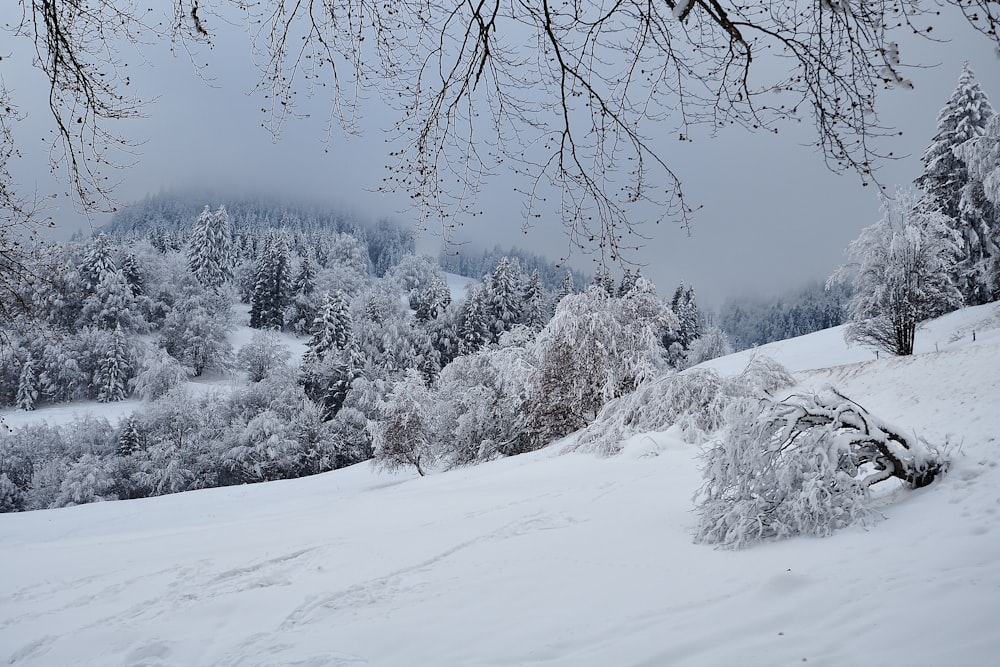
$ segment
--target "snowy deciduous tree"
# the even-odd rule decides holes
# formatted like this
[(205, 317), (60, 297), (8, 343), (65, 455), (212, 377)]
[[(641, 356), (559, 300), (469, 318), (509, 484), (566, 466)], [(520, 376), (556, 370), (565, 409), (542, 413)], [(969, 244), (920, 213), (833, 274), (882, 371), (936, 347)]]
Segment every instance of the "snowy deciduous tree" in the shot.
[(830, 281), (851, 280), (854, 293), (849, 303), (850, 323), (845, 332), (845, 339), (874, 346), (896, 355), (912, 355), (916, 329), (921, 322), (958, 307), (963, 299), (953, 280), (953, 271), (958, 251), (958, 241), (943, 214), (926, 211), (919, 206), (917, 197), (912, 191), (898, 190), (894, 199), (883, 198), (883, 219), (864, 230), (846, 249), (852, 261), (835, 272)]
[(529, 425), (540, 445), (567, 434), (589, 422), (606, 402), (631, 391), (643, 380), (654, 376), (662, 367), (662, 350), (660, 343), (665, 331), (676, 329), (678, 323), (670, 309), (660, 301), (650, 283), (641, 278), (625, 298), (612, 298), (602, 286), (593, 286), (584, 294), (567, 296), (559, 303), (554, 317), (539, 334), (536, 345), (537, 369), (530, 391), (532, 412)]
[(391, 471), (411, 466), (423, 477), (434, 463), (435, 449), (432, 443), (428, 411), (431, 401), (430, 394), (419, 371), (411, 368), (406, 371), (381, 406), (382, 418), (372, 426), (373, 436), (372, 444), (374, 461), (380, 467)]
[(877, 418), (836, 391), (830, 390), (817, 395), (795, 395), (781, 402), (748, 399), (732, 406), (727, 415), (728, 425), (718, 442), (706, 452), (703, 473), (706, 481), (699, 494), (697, 540), (736, 549), (760, 540), (801, 534), (826, 535), (839, 528), (869, 519), (872, 513), (868, 500), (868, 488), (893, 477), (916, 489), (930, 483), (947, 467), (940, 451)]
[(711, 326), (704, 330), (702, 334), (691, 343), (684, 357), (684, 367), (691, 367), (706, 361), (731, 354), (733, 350), (725, 333), (719, 327)]
[(276, 335), (269, 331), (261, 331), (255, 333), (251, 340), (237, 351), (236, 359), (238, 363), (247, 374), (248, 382), (260, 382), (274, 369), (284, 365), (292, 355), (286, 345), (281, 344)]

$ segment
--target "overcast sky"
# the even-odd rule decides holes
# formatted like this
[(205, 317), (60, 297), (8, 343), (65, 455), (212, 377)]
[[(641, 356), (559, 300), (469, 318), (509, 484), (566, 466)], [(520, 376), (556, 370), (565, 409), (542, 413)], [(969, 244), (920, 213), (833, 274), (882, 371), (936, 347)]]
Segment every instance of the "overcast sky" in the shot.
[[(843, 249), (861, 229), (879, 219), (878, 200), (873, 188), (862, 188), (857, 174), (831, 174), (811, 146), (811, 126), (785, 127), (779, 135), (755, 135), (733, 128), (713, 138), (695, 135), (694, 143), (664, 142), (663, 147), (682, 180), (690, 202), (699, 206), (691, 236), (670, 223), (644, 229), (650, 239), (636, 259), (666, 297), (682, 279), (694, 285), (702, 303), (715, 306), (732, 294), (773, 292), (793, 288), (811, 278), (824, 278), (843, 260)], [(150, 62), (133, 73), (145, 95), (159, 98), (147, 107), (147, 118), (128, 122), (126, 133), (144, 142), (136, 165), (121, 173), (118, 200), (125, 202), (165, 189), (193, 187), (242, 188), (331, 201), (372, 220), (387, 216), (404, 223), (415, 214), (403, 210), (408, 197), (374, 194), (385, 173), (387, 146), (382, 131), (396, 118), (375, 100), (363, 107), (365, 135), (347, 138), (335, 131), (329, 152), (324, 150), (325, 116), (321, 102), (304, 107), (315, 116), (287, 123), (278, 143), (261, 126), (260, 100), (247, 94), (256, 80), (244, 41), (223, 37), (205, 58), (211, 86), (196, 77), (185, 57), (174, 58), (166, 48), (152, 47), (143, 51)], [(908, 184), (921, 172), (920, 156), (934, 133), (937, 113), (953, 90), (966, 59), (995, 106), (1000, 107), (1000, 60), (989, 42), (967, 30), (947, 44), (921, 43), (919, 61), (932, 67), (907, 72), (916, 90), (886, 92), (881, 101), (882, 121), (904, 132), (888, 149), (907, 158), (882, 164), (878, 178), (887, 185)], [(25, 156), (13, 166), (20, 183), (46, 193), (56, 189), (48, 174), (43, 137), (48, 128), (44, 80), (30, 65), (30, 43), (4, 42), (0, 73), (27, 119), (16, 126), (17, 140)], [(481, 196), (487, 215), (469, 222), (457, 238), (485, 246), (513, 244), (557, 258), (567, 253), (567, 241), (559, 221), (540, 221), (528, 235), (521, 235), (521, 204), (511, 197), (511, 182), (498, 177)], [(90, 223), (64, 205), (54, 216), (65, 233)], [(440, 240), (428, 233), (419, 240), (419, 247), (435, 252)], [(594, 270), (588, 258), (577, 255), (575, 265), (586, 271)]]

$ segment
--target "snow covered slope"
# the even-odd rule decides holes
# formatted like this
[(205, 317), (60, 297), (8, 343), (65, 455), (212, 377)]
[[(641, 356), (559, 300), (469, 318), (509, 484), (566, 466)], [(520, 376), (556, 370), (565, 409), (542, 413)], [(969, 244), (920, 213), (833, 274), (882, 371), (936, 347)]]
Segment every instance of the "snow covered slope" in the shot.
[[(312, 478), (30, 513), (0, 515), (0, 661), (20, 665), (804, 665), (994, 665), (1000, 652), (1000, 442), (1000, 343), (997, 305), (950, 314), (917, 336), (922, 353), (909, 359), (874, 359), (865, 349), (845, 348), (836, 329), (775, 344), (777, 358), (795, 368), (806, 387), (832, 383), (880, 416), (955, 447), (953, 471), (926, 489), (903, 494), (883, 509), (886, 519), (868, 530), (852, 528), (825, 539), (789, 539), (735, 553), (692, 544), (691, 495), (700, 484), (696, 449), (664, 434), (643, 434), (644, 444), (610, 460), (582, 454), (556, 455), (558, 448), (425, 478), (384, 475), (363, 465)], [(746, 359), (736, 354), (713, 364), (738, 373)], [(657, 456), (629, 456), (630, 451), (655, 451)]]

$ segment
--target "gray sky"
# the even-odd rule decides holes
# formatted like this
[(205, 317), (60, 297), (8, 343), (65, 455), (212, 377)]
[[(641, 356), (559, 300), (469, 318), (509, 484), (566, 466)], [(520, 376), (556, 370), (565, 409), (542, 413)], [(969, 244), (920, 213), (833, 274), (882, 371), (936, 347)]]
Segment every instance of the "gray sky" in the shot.
[[(877, 195), (872, 187), (862, 188), (857, 174), (833, 175), (810, 145), (812, 128), (806, 124), (784, 128), (777, 137), (730, 129), (713, 138), (703, 135), (686, 144), (664, 137), (663, 150), (682, 179), (691, 204), (700, 205), (691, 236), (669, 222), (644, 228), (650, 239), (636, 259), (666, 297), (681, 279), (694, 285), (703, 304), (716, 306), (728, 295), (779, 291), (794, 287), (811, 278), (825, 278), (842, 260), (844, 247), (879, 216)], [(144, 95), (158, 98), (146, 108), (147, 118), (127, 122), (126, 133), (142, 141), (138, 163), (120, 174), (118, 197), (123, 203), (163, 189), (205, 186), (221, 190), (244, 188), (331, 201), (372, 220), (386, 215), (404, 223), (416, 214), (405, 210), (407, 195), (382, 196), (374, 193), (385, 174), (387, 146), (382, 131), (396, 118), (375, 99), (362, 107), (364, 136), (344, 137), (335, 129), (329, 152), (324, 151), (325, 109), (320, 99), (303, 106), (314, 117), (288, 121), (277, 143), (261, 126), (260, 99), (247, 95), (256, 80), (244, 41), (222, 38), (214, 51), (202, 55), (210, 85), (197, 78), (185, 56), (173, 57), (164, 46), (143, 49), (148, 62), (134, 74)], [(887, 92), (881, 99), (882, 121), (903, 131), (902, 137), (885, 147), (907, 158), (882, 164), (878, 177), (886, 185), (909, 184), (921, 171), (919, 158), (934, 133), (937, 113), (955, 87), (963, 62), (968, 60), (993, 104), (1000, 109), (1000, 62), (989, 42), (964, 29), (956, 40), (945, 44), (920, 43), (918, 61), (934, 67), (907, 72), (916, 90)], [(17, 125), (17, 140), (25, 156), (13, 166), (20, 183), (46, 193), (61, 188), (50, 179), (41, 138), (48, 129), (42, 76), (30, 67), (29, 43), (10, 45), (0, 64), (0, 73), (27, 119)], [(485, 246), (513, 244), (557, 259), (569, 250), (559, 221), (541, 221), (526, 235), (521, 235), (521, 208), (506, 177), (497, 177), (480, 195), (487, 215), (469, 222), (456, 238)], [(90, 223), (63, 203), (54, 219), (67, 231)], [(425, 250), (436, 250), (440, 239), (426, 233), (417, 244)], [(590, 259), (576, 254), (572, 262), (585, 271), (594, 270)], [(904, 43), (904, 60), (913, 60)]]

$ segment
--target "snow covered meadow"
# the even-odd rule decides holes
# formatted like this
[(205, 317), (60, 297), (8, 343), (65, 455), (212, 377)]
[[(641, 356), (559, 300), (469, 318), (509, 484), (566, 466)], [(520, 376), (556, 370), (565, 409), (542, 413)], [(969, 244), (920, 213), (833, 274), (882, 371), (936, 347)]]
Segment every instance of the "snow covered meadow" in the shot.
[[(1000, 431), (1000, 308), (995, 303), (950, 313), (918, 332), (915, 356), (876, 359), (866, 348), (846, 348), (839, 327), (708, 362), (725, 373), (739, 373), (751, 354), (770, 354), (795, 373), (802, 389), (832, 384), (876, 414), (950, 449), (951, 470), (925, 489), (892, 492), (880, 500), (883, 519), (869, 528), (851, 527), (826, 538), (794, 538), (731, 552), (693, 543), (693, 495), (700, 486), (699, 447), (684, 443), (674, 431), (634, 435), (614, 458), (565, 452), (575, 435), (536, 452), (424, 476), (378, 472), (365, 463), (314, 477), (0, 516), (0, 661), (20, 665), (937, 665), (992, 665), (1000, 651), (1000, 473), (997, 436)], [(30, 416), (57, 418), (52, 408)]]

